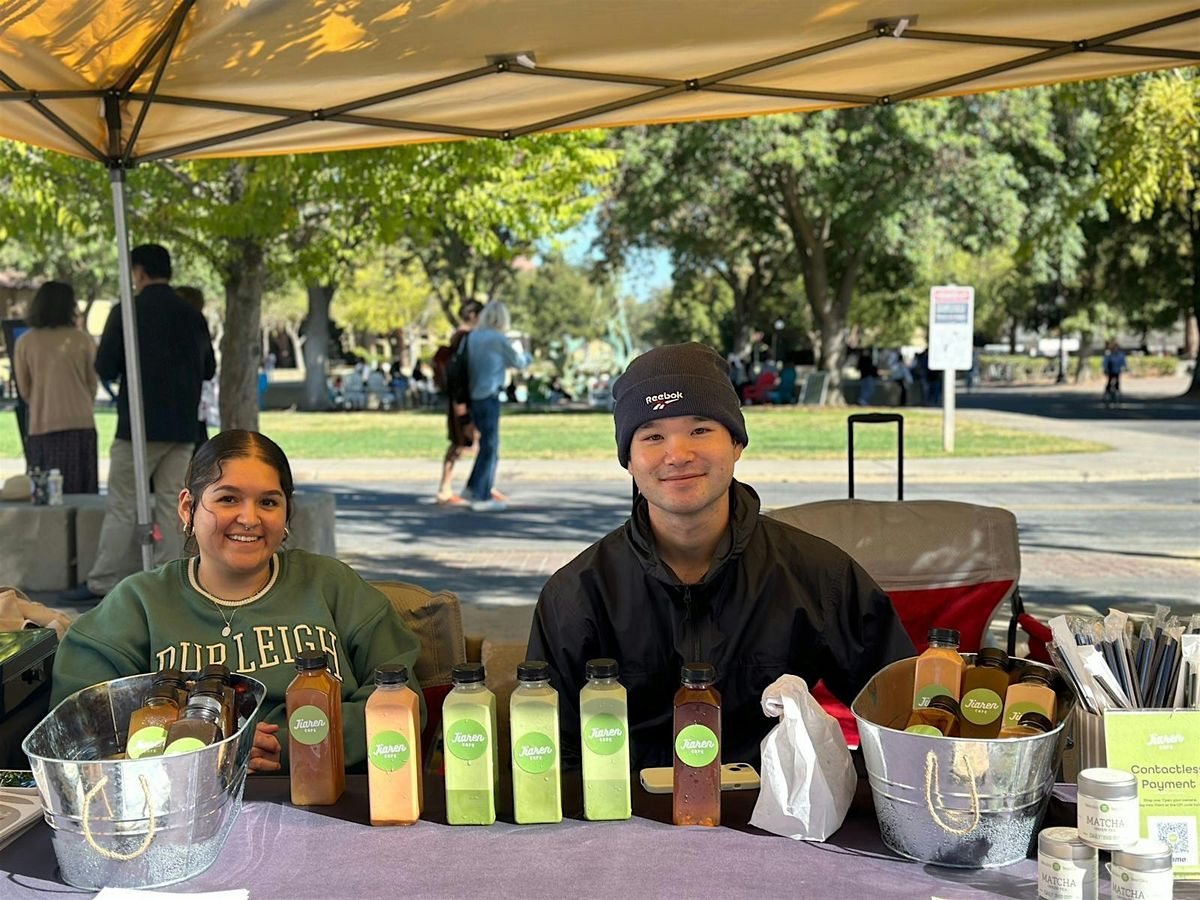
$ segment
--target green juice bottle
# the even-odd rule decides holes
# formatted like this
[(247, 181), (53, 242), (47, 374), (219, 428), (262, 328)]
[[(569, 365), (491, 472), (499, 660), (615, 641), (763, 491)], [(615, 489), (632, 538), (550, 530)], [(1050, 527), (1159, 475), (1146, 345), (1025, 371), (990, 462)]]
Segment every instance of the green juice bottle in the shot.
[(629, 819), (631, 815), (630, 758), (627, 699), (626, 690), (618, 681), (618, 665), (615, 659), (603, 658), (589, 661), (586, 665), (587, 682), (580, 695), (581, 748), (585, 817), (591, 821)]
[(561, 783), (560, 772), (558, 694), (551, 686), (548, 663), (540, 661), (525, 661), (517, 667), (518, 684), (511, 697), (510, 708), (514, 813), (517, 824), (554, 823), (562, 821)]
[(495, 743), (496, 727), (496, 702), (494, 694), (484, 686), (484, 667), (478, 663), (467, 663), (454, 666), (452, 673), (454, 685), (443, 705), (443, 732), (447, 823), (454, 825), (489, 825), (495, 822), (495, 801), (498, 784), (497, 751)]

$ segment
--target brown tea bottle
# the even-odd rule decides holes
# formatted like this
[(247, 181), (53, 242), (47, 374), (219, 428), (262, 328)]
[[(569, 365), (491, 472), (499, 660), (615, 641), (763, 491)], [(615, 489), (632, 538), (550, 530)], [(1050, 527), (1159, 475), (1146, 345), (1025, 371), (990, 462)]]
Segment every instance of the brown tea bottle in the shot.
[(714, 687), (715, 669), (710, 663), (690, 663), (682, 667), (682, 683), (674, 698), (673, 819), (675, 825), (719, 826), (720, 822), (720, 776), (721, 696)]
[(960, 704), (960, 735), (965, 738), (995, 738), (1001, 729), (1004, 700), (1009, 684), (1007, 652), (998, 648), (986, 647), (977, 653), (974, 665), (966, 669), (963, 675)]
[(286, 707), (288, 730), (291, 800), (294, 805), (331, 805), (337, 802), (344, 789), (345, 776), (340, 682), (329, 672), (326, 654), (319, 650), (306, 650), (296, 656), (297, 674), (286, 690)]
[(134, 711), (130, 718), (126, 744), (126, 757), (132, 759), (161, 755), (165, 747), (168, 730), (180, 716), (176, 689), (166, 683), (154, 688), (142, 707)]
[(194, 689), (189, 698), (188, 704), (181, 716), (168, 730), (163, 756), (172, 756), (200, 749), (222, 740), (223, 736), (221, 724), (222, 716), (221, 696), (217, 693)]
[(927, 707), (914, 708), (904, 730), (910, 733), (952, 737), (959, 736), (959, 721), (960, 711), (959, 704), (951, 697), (939, 694), (934, 696)]
[(238, 718), (236, 693), (232, 686), (231, 672), (229, 668), (223, 664), (215, 663), (204, 667), (199, 674), (198, 680), (215, 680), (222, 686), (223, 726), (226, 737), (235, 734), (238, 729)]
[(966, 665), (958, 651), (961, 636), (957, 630), (934, 627), (928, 631), (928, 648), (918, 657), (915, 668), (913, 700), (913, 708), (927, 707), (932, 697), (945, 694), (959, 701), (962, 678)]

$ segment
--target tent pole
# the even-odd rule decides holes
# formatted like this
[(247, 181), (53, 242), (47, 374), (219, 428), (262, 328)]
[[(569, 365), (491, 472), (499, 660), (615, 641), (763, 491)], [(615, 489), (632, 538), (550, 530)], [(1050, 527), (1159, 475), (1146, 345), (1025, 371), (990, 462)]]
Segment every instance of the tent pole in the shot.
[(125, 373), (121, 390), (128, 401), (133, 455), (137, 518), (135, 536), (141, 548), (143, 570), (149, 570), (153, 566), (154, 533), (147, 467), (146, 440), (136, 317), (134, 310), (132, 277), (126, 211), (125, 169), (117, 165), (109, 170), (118, 250), (119, 274), (125, 359)]

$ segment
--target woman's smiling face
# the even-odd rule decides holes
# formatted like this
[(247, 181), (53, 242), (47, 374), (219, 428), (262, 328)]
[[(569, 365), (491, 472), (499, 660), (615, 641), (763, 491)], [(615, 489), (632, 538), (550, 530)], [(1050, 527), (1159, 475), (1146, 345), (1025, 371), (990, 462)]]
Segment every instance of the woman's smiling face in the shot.
[(185, 525), (190, 521), (199, 550), (202, 569), (230, 578), (243, 578), (266, 569), (271, 557), (283, 542), (287, 518), (286, 498), (277, 472), (271, 465), (254, 456), (230, 458), (223, 463), (220, 477), (205, 489), (192, 513), (193, 497), (187, 489), (180, 493), (179, 514)]

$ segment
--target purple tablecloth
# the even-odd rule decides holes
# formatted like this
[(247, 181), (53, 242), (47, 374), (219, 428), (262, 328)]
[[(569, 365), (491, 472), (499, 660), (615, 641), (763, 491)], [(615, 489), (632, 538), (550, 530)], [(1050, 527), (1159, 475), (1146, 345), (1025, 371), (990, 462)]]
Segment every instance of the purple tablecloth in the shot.
[[(287, 779), (254, 777), (247, 781), (246, 802), (220, 857), (206, 873), (167, 890), (190, 892), (248, 887), (252, 900), (318, 898), (519, 897), (523, 900), (579, 895), (618, 899), (633, 897), (753, 898), (909, 898), (1036, 897), (1036, 865), (1031, 859), (999, 870), (956, 870), (917, 863), (895, 856), (880, 841), (865, 780), (845, 825), (828, 843), (798, 842), (770, 835), (746, 825), (757, 794), (752, 792), (724, 794), (723, 828), (677, 828), (669, 824), (671, 798), (635, 792), (635, 817), (630, 821), (595, 823), (569, 818), (556, 825), (518, 826), (501, 821), (490, 827), (453, 827), (442, 824), (441, 783), (430, 781), (428, 820), (410, 827), (374, 828), (367, 825), (366, 776), (351, 776), (346, 794), (336, 807), (300, 809), (289, 806)], [(39, 824), (0, 853), (0, 898), (88, 895), (59, 882), (47, 825)], [(1074, 809), (1055, 806), (1048, 816), (1048, 825)], [(578, 790), (577, 782), (565, 791), (569, 814)]]

